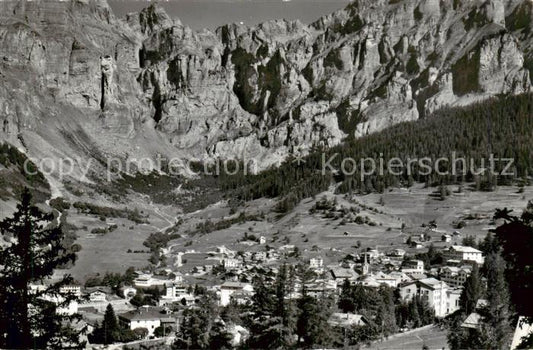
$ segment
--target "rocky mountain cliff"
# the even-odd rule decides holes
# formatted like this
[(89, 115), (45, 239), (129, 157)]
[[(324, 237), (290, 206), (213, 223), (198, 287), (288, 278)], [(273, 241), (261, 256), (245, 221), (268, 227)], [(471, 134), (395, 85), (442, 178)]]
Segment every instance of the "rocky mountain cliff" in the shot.
[(231, 24), (209, 31), (196, 32), (169, 17), (162, 8), (155, 5), (120, 19), (115, 17), (105, 1), (84, 0), (64, 1), (33, 0), (0, 3), (0, 138), (25, 150), (33, 159), (75, 157), (76, 178), (83, 180), (84, 167), (89, 166), (95, 173), (110, 155), (125, 160), (162, 156), (184, 159), (256, 158), (262, 168), (277, 163), (290, 154), (307, 153), (312, 147), (336, 145), (347, 137), (359, 137), (399, 122), (423, 118), (442, 107), (465, 105), (501, 94), (516, 94), (530, 91), (533, 62), (532, 2), (528, 0), (356, 0), (344, 9), (324, 17), (309, 25), (296, 21), (275, 20), (253, 27)]

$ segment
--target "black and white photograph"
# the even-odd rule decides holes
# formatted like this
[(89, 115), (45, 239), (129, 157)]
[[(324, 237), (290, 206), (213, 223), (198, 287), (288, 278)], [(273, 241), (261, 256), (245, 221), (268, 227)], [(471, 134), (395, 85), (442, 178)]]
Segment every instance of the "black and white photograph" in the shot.
[(390, 350), (533, 349), (533, 0), (0, 0), (0, 349), (221, 350), (302, 350), (311, 349)]

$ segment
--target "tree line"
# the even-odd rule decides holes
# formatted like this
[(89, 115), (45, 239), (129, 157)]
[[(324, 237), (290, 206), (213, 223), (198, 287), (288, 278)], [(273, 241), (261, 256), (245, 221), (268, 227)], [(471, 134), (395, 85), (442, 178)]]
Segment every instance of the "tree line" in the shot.
[[(424, 183), (430, 186), (475, 182), (475, 190), (492, 190), (497, 185), (511, 184), (515, 180), (528, 177), (533, 171), (533, 156), (530, 151), (533, 147), (533, 117), (533, 94), (494, 98), (466, 107), (446, 108), (420, 120), (398, 124), (379, 132), (356, 139), (350, 136), (341, 145), (328, 149), (316, 148), (300, 162), (294, 162), (294, 158), (289, 158), (280, 167), (273, 167), (254, 175), (245, 175), (242, 171), (235, 175), (221, 174), (218, 178), (219, 187), (244, 201), (265, 197), (280, 197), (279, 211), (288, 211), (301, 199), (315, 195), (325, 190), (334, 183), (340, 184), (338, 191), (344, 193), (358, 193), (381, 192), (392, 186), (409, 186), (416, 182)], [(333, 169), (341, 169), (341, 160), (350, 157), (358, 161), (365, 158), (384, 159), (385, 165), (391, 158), (400, 158), (405, 164), (408, 159), (430, 157), (435, 160), (440, 157), (452, 158), (452, 151), (459, 158), (465, 158), (467, 163), (456, 162), (456, 175), (452, 174), (452, 162), (444, 162), (439, 165), (440, 172), (448, 171), (450, 175), (439, 175), (434, 172), (425, 175), (418, 164), (413, 164), (410, 174), (405, 168), (401, 175), (395, 175), (388, 172), (366, 176), (361, 180), (360, 172), (349, 175), (327, 170), (324, 175), (322, 166), (336, 154), (338, 155), (329, 163)], [(487, 172), (477, 176), (475, 172), (484, 166), (488, 168), (491, 154), (496, 158), (513, 158), (514, 162), (509, 170), (515, 175), (509, 176), (499, 175), (495, 176)], [(506, 166), (505, 162), (495, 162), (495, 170), (498, 174)], [(474, 166), (470, 167), (470, 159), (474, 159)]]

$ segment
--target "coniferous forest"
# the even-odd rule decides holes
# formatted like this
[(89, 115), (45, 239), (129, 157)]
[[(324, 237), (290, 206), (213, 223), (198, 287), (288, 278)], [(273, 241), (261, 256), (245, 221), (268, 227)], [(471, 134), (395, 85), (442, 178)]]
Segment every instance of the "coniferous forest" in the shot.
[[(355, 139), (350, 137), (343, 144), (326, 150), (316, 149), (301, 161), (289, 159), (278, 168), (274, 168), (252, 175), (220, 176), (221, 189), (232, 191), (239, 198), (246, 200), (264, 197), (281, 197), (280, 210), (285, 212), (301, 199), (314, 195), (326, 189), (334, 183), (341, 183), (337, 191), (358, 193), (381, 192), (391, 186), (410, 185), (417, 181), (432, 186), (473, 181), (477, 190), (490, 190), (499, 184), (509, 184), (516, 180), (525, 178), (533, 172), (533, 156), (530, 151), (533, 147), (533, 94), (495, 98), (466, 107), (450, 108), (438, 111), (422, 120), (402, 123), (374, 134)], [(348, 176), (330, 169), (340, 170), (342, 160), (350, 156), (358, 162), (364, 158), (383, 159), (385, 164), (392, 158), (398, 157), (406, 164), (408, 160), (429, 157), (434, 160), (440, 157), (451, 159), (454, 152), (456, 159), (463, 157), (467, 160), (465, 170), (459, 162), (455, 174), (451, 176), (453, 163), (439, 163), (441, 173), (449, 171), (450, 175), (439, 175), (434, 172), (428, 175), (421, 175), (414, 164), (410, 175), (406, 168), (400, 176), (385, 173), (365, 176), (362, 182), (360, 171)], [(514, 162), (508, 172), (513, 172), (513, 176), (491, 175), (488, 171), (477, 175), (481, 167), (488, 167), (491, 153), (495, 159), (513, 158)], [(508, 163), (494, 162), (496, 173), (501, 172)], [(323, 174), (324, 163), (329, 164)], [(347, 165), (345, 169), (352, 170)]]

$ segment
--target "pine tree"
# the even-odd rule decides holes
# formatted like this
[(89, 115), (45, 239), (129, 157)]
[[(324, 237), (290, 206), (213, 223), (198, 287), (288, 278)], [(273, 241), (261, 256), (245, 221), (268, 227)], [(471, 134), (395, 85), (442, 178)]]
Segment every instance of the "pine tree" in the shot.
[(289, 298), (294, 288), (294, 269), (283, 264), (280, 268), (273, 285), (267, 285), (261, 277), (256, 278), (254, 281), (253, 311), (254, 315), (250, 326), (251, 330), (249, 342), (249, 346), (253, 348), (286, 348), (292, 345), (296, 330), (297, 314), (293, 299)]
[(335, 342), (334, 336), (335, 334), (329, 325), (328, 320), (331, 315), (332, 311), (333, 300), (327, 297), (323, 297), (318, 300), (315, 298), (304, 294), (298, 301), (298, 305), (299, 313), (297, 323), (296, 332), (299, 338), (299, 343), (306, 348), (314, 346), (328, 347), (332, 346)]
[(382, 286), (379, 288), (379, 292), (381, 299), (379, 302), (378, 311), (376, 319), (376, 323), (381, 327), (381, 332), (385, 337), (393, 333), (397, 330), (397, 327), (395, 315), (394, 294), (392, 289), (386, 286)]
[(487, 280), (487, 296), (488, 306), (483, 314), (482, 333), (485, 339), (485, 347), (492, 349), (502, 349), (509, 346), (512, 332), (510, 321), (511, 314), (510, 309), (510, 303), (508, 287), (505, 278), (505, 262), (500, 254), (492, 253), (486, 257), (484, 270), (485, 269)]
[(106, 310), (104, 314), (104, 318), (101, 324), (97, 325), (92, 333), (89, 338), (91, 343), (104, 344), (112, 344), (119, 341), (122, 341), (124, 336), (126, 332), (120, 328), (113, 308), (111, 304), (107, 304)]
[(468, 315), (475, 310), (476, 303), (482, 294), (482, 287), (477, 264), (474, 264), (472, 271), (470, 275), (466, 280), (463, 286), (463, 289), (460, 298), (460, 306), (463, 311)]
[(120, 336), (120, 332), (116, 316), (113, 308), (111, 304), (108, 304), (104, 315), (104, 319), (102, 324), (103, 336), (103, 344), (111, 344), (119, 340)]
[[(59, 288), (71, 282), (71, 278), (67, 276), (60, 281), (49, 286), (42, 290), (30, 290), (30, 284), (39, 284), (52, 275), (55, 268), (74, 261), (75, 257), (73, 253), (64, 248), (62, 244), (63, 234), (60, 227), (53, 226), (53, 214), (46, 214), (32, 204), (32, 197), (29, 189), (24, 189), (21, 196), (21, 203), (17, 205), (17, 210), (11, 218), (7, 218), (0, 222), (0, 232), (6, 237), (11, 237), (13, 243), (0, 247), (0, 265), (3, 269), (0, 278), (0, 347), (18, 349), (36, 348), (61, 347), (63, 342), (67, 342), (74, 348), (84, 345), (77, 343), (71, 328), (63, 326), (64, 321), (75, 320), (77, 316), (67, 317), (56, 313), (57, 306), (67, 306), (75, 297), (71, 296), (59, 298)], [(57, 305), (46, 301), (46, 296), (56, 297), (61, 301)]]
[(504, 219), (505, 223), (495, 229), (496, 238), (502, 248), (501, 253), (507, 264), (506, 276), (510, 291), (512, 302), (518, 315), (533, 318), (533, 300), (530, 295), (533, 295), (533, 273), (530, 272), (533, 265), (533, 231), (533, 218), (527, 208), (521, 217), (511, 216), (509, 210), (504, 209), (496, 211), (495, 219)]
[(490, 232), (485, 236), (484, 240), (479, 243), (479, 248), (483, 253), (485, 256), (491, 253), (494, 253), (499, 251), (500, 247), (497, 239), (492, 232)]
[(352, 293), (352, 289), (353, 289), (348, 279), (345, 279), (342, 286), (341, 293), (339, 298), (338, 307), (344, 312), (355, 312), (355, 306), (353, 302)]
[(294, 285), (294, 269), (284, 264), (280, 267), (275, 284), (276, 292), (276, 306), (277, 304), (276, 312), (274, 316), (279, 318), (281, 321), (279, 339), (280, 344), (282, 347), (286, 347), (290, 345), (296, 328), (296, 312), (294, 303), (290, 297), (290, 295), (293, 291)]
[(213, 295), (209, 293), (202, 295), (198, 302), (198, 307), (186, 309), (183, 314), (183, 321), (181, 325), (180, 330), (172, 349), (181, 349), (185, 348), (202, 349), (208, 348), (210, 344), (210, 336), (212, 328), (219, 315), (219, 310), (215, 303)]
[(477, 248), (477, 243), (475, 238), (473, 235), (469, 235), (465, 237), (464, 237), (462, 241), (462, 245), (465, 246), (469, 246), (475, 248)]
[(209, 336), (209, 347), (212, 349), (232, 349), (233, 347), (231, 343), (233, 337), (226, 329), (225, 323), (221, 320), (217, 320), (211, 329)]
[[(496, 236), (494, 240), (502, 246), (501, 253), (507, 264), (506, 273), (506, 277), (509, 287), (512, 304), (517, 314), (521, 316), (527, 316), (526, 320), (529, 324), (533, 323), (533, 303), (531, 296), (533, 293), (533, 273), (531, 273), (531, 266), (533, 266), (533, 257), (531, 253), (533, 249), (533, 202), (529, 201), (526, 208), (520, 217), (510, 215), (510, 210), (505, 209), (496, 211), (494, 218), (505, 220), (505, 223), (500, 226), (495, 230)], [(529, 348), (533, 347), (533, 333), (530, 333), (520, 346), (522, 348)]]

